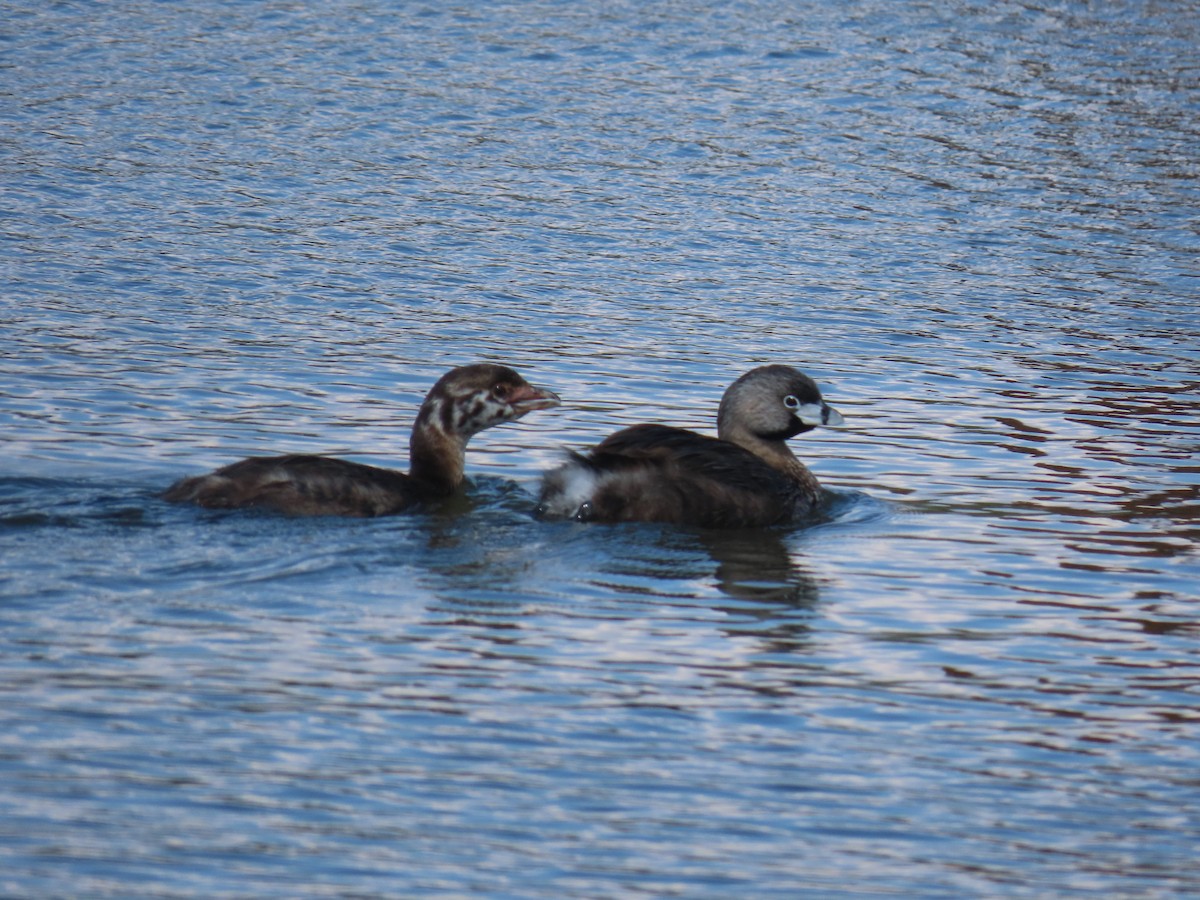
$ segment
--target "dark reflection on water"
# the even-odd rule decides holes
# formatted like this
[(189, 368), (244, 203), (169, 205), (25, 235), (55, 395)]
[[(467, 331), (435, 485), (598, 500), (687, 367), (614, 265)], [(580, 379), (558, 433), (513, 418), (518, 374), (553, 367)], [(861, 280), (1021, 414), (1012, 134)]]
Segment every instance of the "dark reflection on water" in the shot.
[(793, 560), (780, 535), (774, 532), (720, 532), (701, 536), (702, 543), (718, 564), (716, 575), (721, 591), (738, 599), (783, 603), (798, 607), (810, 606), (817, 601), (817, 586)]
[[(125, 3), (117, 20), (80, 4), (18, 4), (6, 11), (0, 169), (0, 434), (0, 893), (9, 896), (381, 895), (388, 896), (1196, 896), (1200, 826), (1197, 615), (1200, 334), (1196, 319), (1197, 5), (767, 3), (431, 6)], [(805, 368), (848, 420), (793, 442), (833, 495), (824, 519), (802, 528), (736, 534), (536, 522), (528, 515), (540, 471), (627, 423), (658, 420), (710, 432), (724, 386), (767, 360)], [(172, 507), (156, 497), (171, 480), (255, 452), (324, 452), (401, 467), (416, 404), (445, 367), (477, 359), (502, 359), (563, 394), (567, 405), (473, 440), (465, 496), (410, 516), (375, 521), (307, 520)]]

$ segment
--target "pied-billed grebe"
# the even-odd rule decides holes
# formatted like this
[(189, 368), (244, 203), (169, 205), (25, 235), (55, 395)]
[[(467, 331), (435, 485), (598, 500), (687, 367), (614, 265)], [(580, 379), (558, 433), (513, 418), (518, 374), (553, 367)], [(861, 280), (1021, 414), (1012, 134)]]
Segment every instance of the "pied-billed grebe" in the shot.
[(761, 527), (797, 521), (813, 511), (822, 494), (816, 478), (792, 453), (785, 440), (820, 425), (841, 425), (843, 417), (824, 402), (816, 384), (803, 373), (782, 364), (756, 368), (736, 380), (723, 395), (718, 412), (718, 439), (679, 428), (650, 424), (635, 425), (613, 434), (585, 454), (572, 453), (568, 463), (544, 476), (538, 513), (543, 516), (602, 522), (651, 521), (719, 528)]
[(519, 418), (529, 412), (560, 405), (559, 397), (547, 389), (531, 386), (512, 368), (491, 364), (477, 364), (452, 369), (431, 388), (416, 417), (410, 441), (410, 470), (408, 474), (327, 457), (307, 455), (249, 458), (204, 475), (181, 480), (166, 491), (163, 499), (174, 502), (193, 502), (208, 508), (268, 507), (293, 515), (339, 515), (368, 517), (397, 513), (417, 503), (450, 495), (463, 481), (465, 448), (470, 437), (481, 430)]

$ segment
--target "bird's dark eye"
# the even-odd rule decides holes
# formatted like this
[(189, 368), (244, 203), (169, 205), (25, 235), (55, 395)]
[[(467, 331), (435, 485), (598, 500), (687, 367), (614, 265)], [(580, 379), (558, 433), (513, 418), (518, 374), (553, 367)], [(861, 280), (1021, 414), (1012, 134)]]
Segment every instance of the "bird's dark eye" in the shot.
[(797, 409), (800, 405), (799, 399), (793, 395), (787, 395), (783, 401), (785, 406), (790, 409)]
[(498, 399), (503, 400), (507, 397), (511, 389), (509, 385), (505, 383), (497, 383), (492, 390), (493, 395)]

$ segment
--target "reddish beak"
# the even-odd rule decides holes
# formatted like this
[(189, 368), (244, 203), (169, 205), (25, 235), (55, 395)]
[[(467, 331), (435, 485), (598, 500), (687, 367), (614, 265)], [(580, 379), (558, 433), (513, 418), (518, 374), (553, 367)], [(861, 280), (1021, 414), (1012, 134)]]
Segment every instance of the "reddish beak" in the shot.
[(561, 400), (557, 394), (547, 389), (526, 384), (514, 389), (508, 398), (509, 404), (516, 410), (518, 415), (523, 415), (528, 412), (536, 410), (552, 408), (561, 405)]

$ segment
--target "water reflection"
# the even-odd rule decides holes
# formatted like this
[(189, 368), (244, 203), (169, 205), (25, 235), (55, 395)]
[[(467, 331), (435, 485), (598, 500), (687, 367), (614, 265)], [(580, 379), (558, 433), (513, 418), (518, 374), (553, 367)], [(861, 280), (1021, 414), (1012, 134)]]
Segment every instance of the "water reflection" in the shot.
[(732, 598), (763, 603), (781, 604), (796, 608), (813, 607), (818, 600), (819, 592), (816, 582), (793, 557), (784, 540), (785, 532), (772, 529), (745, 531), (706, 531), (698, 535), (699, 542), (716, 563), (716, 583), (721, 591)]
[[(7, 478), (0, 478), (0, 864), (11, 895), (471, 894), (481, 884), (537, 896), (834, 896), (842, 894), (1197, 896), (1197, 573), (1200, 373), (1196, 357), (1196, 4), (789, 4), (605, 4), (371, 4), (369, 17), (326, 4), (123, 4), (119, 35), (81, 4), (15, 2), (5, 43), (5, 278), (0, 406)], [(534, 523), (530, 487), (563, 446), (584, 446), (633, 421), (656, 420), (709, 430), (720, 393), (742, 370), (772, 360), (811, 369), (849, 425), (797, 450), (844, 503), (813, 528), (740, 534)], [(151, 496), (175, 477), (260, 451), (331, 452), (399, 466), (414, 404), (445, 367), (486, 356), (562, 388), (565, 410), (483, 439), (469, 461), (474, 487), (443, 507), (383, 521), (309, 521), (175, 509)]]
[(715, 604), (736, 622), (722, 629), (732, 637), (753, 636), (760, 654), (786, 659), (804, 649), (810, 640), (811, 617), (820, 599), (819, 583), (805, 567), (799, 553), (790, 549), (787, 542), (791, 532), (772, 529), (756, 531), (706, 531), (696, 537), (716, 563), (715, 583), (723, 595), (741, 601), (735, 608)]
[(649, 524), (596, 525), (573, 523), (543, 523), (533, 518), (529, 492), (523, 486), (488, 477), (468, 493), (441, 504), (421, 524), (424, 561), (446, 587), (440, 593), (447, 601), (502, 606), (523, 591), (551, 595), (558, 591), (571, 592), (572, 567), (585, 566), (594, 584), (607, 590), (637, 596), (701, 600), (709, 598), (719, 607), (720, 596), (739, 601), (738, 615), (754, 614), (757, 609), (765, 619), (784, 609), (803, 610), (816, 606), (820, 589), (788, 544), (795, 530), (771, 529), (740, 531), (695, 530)]

